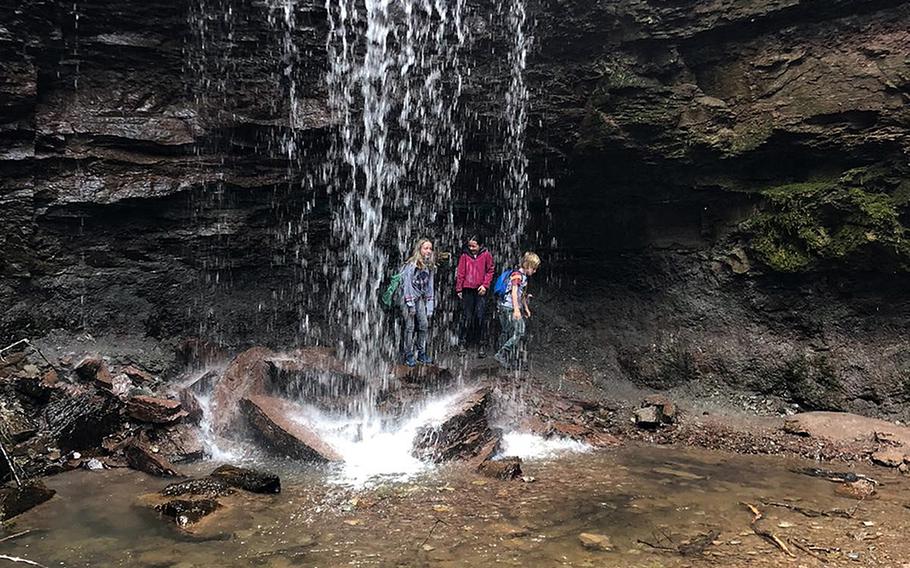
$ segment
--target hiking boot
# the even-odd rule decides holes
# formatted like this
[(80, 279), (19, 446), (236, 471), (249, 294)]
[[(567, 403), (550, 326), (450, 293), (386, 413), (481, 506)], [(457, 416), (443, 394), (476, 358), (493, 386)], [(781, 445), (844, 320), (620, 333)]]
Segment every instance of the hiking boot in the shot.
[(405, 355), (405, 364), (409, 367), (415, 367), (417, 363), (412, 353)]
[(501, 367), (505, 369), (510, 369), (511, 366), (506, 356), (501, 353), (502, 352), (497, 352), (494, 356), (494, 358)]
[(425, 353), (420, 353), (417, 358), (417, 360), (420, 364), (429, 365), (433, 363), (433, 359), (428, 355)]
[(464, 343), (458, 345), (458, 352), (459, 356), (465, 356), (467, 353), (467, 349)]
[(485, 348), (481, 347), (479, 350), (478, 357), (482, 359), (486, 357), (487, 355)]

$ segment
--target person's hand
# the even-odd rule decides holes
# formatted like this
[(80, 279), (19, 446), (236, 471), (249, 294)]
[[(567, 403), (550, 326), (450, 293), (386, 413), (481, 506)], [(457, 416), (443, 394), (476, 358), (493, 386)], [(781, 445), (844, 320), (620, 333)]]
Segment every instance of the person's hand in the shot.
[(478, 289), (478, 291), (479, 295), (485, 295), (487, 289), (485, 286), (481, 285)]
[(432, 310), (428, 310), (427, 313), (427, 318), (430, 319), (431, 319), (434, 313), (434, 311)]
[(516, 309), (513, 309), (513, 320), (517, 321), (522, 319), (522, 316), (520, 311), (518, 308), (514, 308)]
[(532, 317), (531, 316), (531, 312), (529, 308), (527, 306), (525, 309), (525, 316), (528, 318)]
[(464, 294), (460, 291), (457, 292), (457, 297), (460, 299), (462, 299), (463, 295)]

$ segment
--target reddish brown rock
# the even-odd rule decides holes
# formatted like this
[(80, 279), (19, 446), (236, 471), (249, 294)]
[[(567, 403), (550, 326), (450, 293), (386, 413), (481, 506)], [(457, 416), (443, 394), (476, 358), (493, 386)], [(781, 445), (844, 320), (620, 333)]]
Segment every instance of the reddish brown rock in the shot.
[(48, 387), (53, 387), (58, 382), (59, 378), (57, 371), (54, 369), (49, 369), (44, 375), (41, 380), (44, 385)]
[(409, 384), (418, 385), (423, 388), (441, 388), (449, 385), (453, 382), (454, 378), (453, 374), (447, 369), (436, 365), (421, 365), (414, 367), (409, 367), (405, 365), (396, 365), (393, 369), (393, 376), (402, 383), (407, 385)]
[(265, 394), (266, 387), (269, 376), (269, 368), (267, 360), (276, 354), (264, 347), (254, 347), (238, 355), (225, 370), (221, 379), (214, 388), (212, 399), (212, 409), (214, 416), (214, 429), (217, 434), (225, 434), (239, 425), (238, 421), (239, 417), (238, 409), (240, 400), (245, 397)]
[(825, 439), (838, 443), (867, 442), (871, 443), (878, 439), (888, 439), (892, 444), (910, 447), (910, 428), (903, 426), (899, 426), (883, 420), (861, 416), (855, 414), (839, 412), (819, 412), (802, 413), (786, 418), (784, 422), (784, 430), (790, 433)]
[(454, 405), (453, 409), (440, 425), (421, 428), (416, 435), (412, 454), (416, 457), (433, 461), (437, 463), (457, 459), (468, 460), (476, 457), (485, 449), (489, 449), (499, 436), (490, 427), (486, 414), (491, 397), (490, 389), (483, 388), (466, 394)]
[(127, 376), (132, 381), (138, 384), (149, 383), (153, 381), (154, 379), (151, 374), (144, 371), (133, 365), (128, 365), (121, 370), (121, 373)]
[(340, 457), (337, 452), (319, 438), (312, 430), (289, 417), (300, 414), (301, 410), (297, 405), (278, 398), (266, 396), (253, 396), (240, 400), (241, 410), (254, 433), (274, 452), (291, 458), (318, 462), (339, 461)]
[(846, 482), (835, 487), (835, 493), (843, 497), (860, 500), (866, 500), (877, 499), (878, 496), (875, 484), (868, 480), (862, 479), (854, 481)]
[(902, 446), (897, 447), (887, 446), (873, 453), (871, 457), (872, 461), (877, 464), (882, 466), (896, 468), (902, 465), (910, 456), (910, 451)]
[(149, 447), (139, 443), (133, 443), (128, 445), (124, 449), (124, 454), (130, 468), (147, 473), (151, 475), (162, 477), (184, 477), (182, 474), (178, 473), (173, 465), (164, 456), (154, 452)]
[(90, 355), (83, 358), (74, 368), (76, 374), (83, 382), (94, 382), (100, 386), (105, 387), (110, 386), (112, 377), (103, 358), (99, 355)]
[(521, 463), (521, 459), (517, 457), (506, 457), (496, 460), (485, 460), (478, 468), (478, 472), (485, 476), (503, 480), (510, 480), (518, 478), (522, 476)]
[(157, 424), (171, 424), (176, 422), (186, 416), (186, 412), (182, 412), (180, 401), (166, 399), (142, 395), (131, 397), (127, 402), (127, 414), (131, 417), (139, 421)]

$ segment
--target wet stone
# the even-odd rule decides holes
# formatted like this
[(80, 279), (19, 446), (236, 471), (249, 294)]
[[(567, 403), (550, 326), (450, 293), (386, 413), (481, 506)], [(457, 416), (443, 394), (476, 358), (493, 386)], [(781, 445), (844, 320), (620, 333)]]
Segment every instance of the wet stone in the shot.
[(844, 483), (835, 487), (835, 493), (840, 496), (860, 500), (868, 500), (878, 498), (877, 491), (874, 484), (870, 481), (862, 479)]
[(491, 397), (490, 389), (478, 389), (467, 394), (454, 404), (454, 408), (440, 425), (421, 428), (416, 435), (412, 453), (416, 457), (433, 461), (438, 463), (458, 459), (468, 460), (475, 457), (499, 437), (491, 428), (487, 420), (486, 413)]
[(56, 440), (59, 448), (63, 450), (77, 450), (99, 447), (104, 437), (114, 432), (120, 424), (122, 403), (115, 398), (90, 392), (74, 392), (58, 390), (53, 393), (50, 402), (43, 412), (50, 437)]
[(156, 507), (163, 515), (173, 518), (179, 526), (184, 527), (195, 523), (214, 512), (222, 506), (216, 501), (212, 499), (202, 499), (192, 500), (176, 499), (157, 506)]
[(127, 376), (132, 381), (138, 384), (141, 383), (149, 383), (154, 380), (153, 376), (149, 373), (140, 369), (133, 365), (129, 365), (121, 369), (121, 373)]
[(151, 448), (141, 444), (134, 443), (127, 445), (124, 449), (124, 454), (130, 468), (160, 477), (183, 477), (167, 459), (162, 455), (153, 452)]
[(0, 488), (0, 521), (4, 521), (16, 516), (50, 499), (55, 495), (55, 491), (46, 487), (41, 481), (28, 481), (19, 486), (12, 483)]
[(127, 403), (127, 413), (130, 417), (139, 421), (158, 424), (168, 424), (176, 422), (187, 415), (182, 410), (180, 401), (166, 399), (143, 395), (131, 397)]
[(198, 428), (189, 424), (179, 423), (165, 428), (156, 428), (143, 433), (140, 439), (147, 447), (155, 446), (166, 459), (175, 463), (183, 463), (198, 460), (204, 458), (204, 446), (200, 432)]
[(255, 493), (269, 494), (276, 493), (280, 493), (281, 489), (280, 478), (276, 475), (262, 471), (228, 465), (222, 465), (212, 472), (211, 477), (221, 480), (231, 486)]
[(478, 472), (485, 476), (497, 479), (506, 480), (516, 479), (522, 476), (521, 461), (520, 457), (505, 457), (501, 459), (484, 461), (478, 468)]
[(590, 550), (605, 551), (612, 551), (612, 545), (608, 536), (600, 534), (588, 533), (581, 533), (578, 538), (583, 547)]
[(240, 399), (250, 396), (265, 394), (269, 376), (269, 369), (266, 360), (276, 355), (270, 350), (263, 347), (253, 347), (237, 356), (228, 366), (215, 386), (212, 395), (212, 405), (215, 416), (214, 429), (216, 434), (225, 434), (233, 430), (241, 424), (240, 417), (238, 411)]
[(904, 447), (886, 447), (874, 452), (871, 457), (872, 461), (877, 464), (882, 466), (896, 468), (902, 465), (910, 452)]
[(318, 462), (340, 461), (340, 456), (313, 431), (288, 417), (300, 411), (299, 407), (287, 401), (273, 397), (263, 396), (253, 396), (240, 400), (240, 407), (250, 426), (260, 439), (273, 451), (283, 456), (307, 461)]
[(231, 495), (236, 491), (223, 479), (212, 477), (207, 477), (203, 478), (197, 478), (170, 484), (160, 491), (161, 495), (172, 497), (187, 495), (198, 496), (202, 496), (212, 498)]

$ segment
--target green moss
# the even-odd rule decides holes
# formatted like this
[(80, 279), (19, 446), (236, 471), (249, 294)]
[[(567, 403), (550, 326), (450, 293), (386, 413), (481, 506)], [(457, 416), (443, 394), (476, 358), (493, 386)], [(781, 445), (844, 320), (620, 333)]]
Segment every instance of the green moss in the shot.
[(759, 192), (767, 200), (764, 209), (745, 222), (744, 227), (752, 238), (752, 247), (758, 258), (768, 267), (779, 272), (797, 272), (807, 270), (829, 261), (857, 263), (879, 268), (883, 260), (899, 268), (910, 267), (910, 246), (907, 241), (907, 228), (901, 223), (901, 206), (906, 198), (895, 199), (894, 191), (903, 189), (903, 183), (887, 168), (875, 167), (850, 170), (835, 178), (828, 177), (764, 188)]

